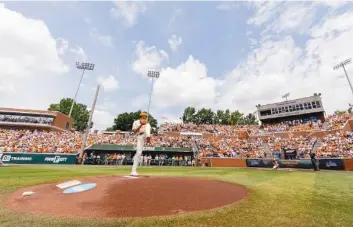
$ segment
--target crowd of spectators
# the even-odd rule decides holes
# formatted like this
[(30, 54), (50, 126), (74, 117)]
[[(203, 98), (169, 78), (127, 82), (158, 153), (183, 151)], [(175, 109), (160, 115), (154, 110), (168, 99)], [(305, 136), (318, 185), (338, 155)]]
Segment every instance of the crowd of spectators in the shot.
[[(265, 132), (270, 133), (282, 132), (305, 131), (320, 131), (325, 130), (325, 131), (342, 129), (342, 128), (347, 121), (351, 117), (349, 113), (346, 113), (342, 114), (338, 114), (340, 115), (332, 114), (334, 115), (329, 115), (325, 118), (325, 122), (322, 122), (319, 120), (305, 122), (297, 120), (284, 122), (277, 124), (265, 124), (261, 127)], [(261, 129), (257, 130), (252, 130), (251, 133), (254, 134), (259, 134), (260, 130)]]
[(225, 137), (211, 136), (211, 137), (196, 139), (196, 143), (198, 144), (199, 150), (203, 157), (222, 157), (241, 158), (248, 157), (246, 158), (262, 157), (266, 157), (266, 152), (265, 154), (263, 142), (260, 138), (254, 139), (243, 139), (235, 136), (233, 137)]
[(313, 120), (305, 122), (298, 120), (289, 121), (276, 124), (265, 124), (261, 126), (257, 125), (233, 125), (211, 124), (200, 124), (200, 125), (188, 123), (187, 124), (177, 123), (165, 123), (160, 126), (160, 132), (164, 132), (177, 131), (184, 132), (213, 133), (217, 135), (231, 136), (238, 131), (247, 131), (251, 135), (260, 135), (261, 130), (263, 130), (267, 133), (289, 132), (298, 131), (304, 131), (327, 130), (334, 130), (341, 129), (347, 121), (351, 116), (348, 112), (343, 114), (334, 114), (326, 116), (324, 123), (319, 120)]
[[(27, 130), (0, 129), (0, 151), (9, 152), (24, 152), (47, 153), (74, 153), (80, 150), (82, 145), (83, 137), (82, 133), (76, 132), (64, 132), (50, 131), (50, 132), (38, 130), (31, 131)], [(88, 139), (87, 146), (94, 144), (114, 144), (131, 146), (136, 145), (136, 138), (129, 133), (121, 134), (102, 134), (90, 133)], [(161, 135), (157, 135), (152, 137), (150, 144), (146, 144), (146, 146), (165, 147), (191, 147), (191, 140), (186, 137), (173, 137)]]
[(322, 142), (317, 152), (317, 156), (323, 158), (329, 158), (327, 157), (336, 158), (353, 158), (353, 133), (351, 132), (346, 132), (340, 131), (342, 132), (338, 132), (335, 134), (330, 134), (323, 138)]
[(260, 126), (256, 125), (233, 125), (211, 124), (198, 124), (200, 125), (189, 123), (185, 124), (177, 123), (165, 123), (160, 126), (159, 131), (159, 132), (163, 133), (164, 132), (171, 132), (176, 131), (180, 132), (199, 133), (209, 133), (221, 136), (231, 136), (238, 131), (245, 131), (258, 130)]
[[(340, 115), (331, 115), (327, 117), (325, 122), (316, 121), (312, 121), (304, 123), (297, 121), (287, 122), (280, 124), (258, 126), (234, 125), (236, 126), (222, 125), (209, 125), (179, 124), (167, 123), (161, 125), (158, 135), (153, 136), (150, 143), (144, 146), (179, 148), (177, 147), (183, 147), (192, 148), (195, 140), (195, 143), (201, 156), (208, 157), (254, 158), (264, 158), (269, 157), (275, 153), (280, 153), (282, 149), (296, 149), (301, 158), (307, 158), (310, 151), (312, 150), (317, 138), (311, 138), (307, 136), (295, 136), (290, 132), (301, 131), (328, 130), (341, 129), (345, 123), (350, 117), (349, 113)], [(81, 149), (83, 136), (81, 132), (66, 132), (31, 130), (0, 129), (0, 152), (25, 152), (48, 153), (75, 153)], [(353, 146), (353, 135), (339, 130), (337, 134), (328, 136), (323, 139), (318, 150), (318, 156), (323, 157), (343, 157), (352, 156)], [(99, 144), (136, 145), (136, 137), (129, 133), (108, 134), (90, 133), (88, 139), (87, 147), (93, 144)], [(115, 154), (107, 158), (107, 164), (115, 164), (120, 162), (111, 160), (120, 160), (123, 154)], [(166, 132), (184, 132), (187, 136), (172, 136)], [(246, 137), (240, 137), (238, 131), (248, 131), (250, 136)], [(272, 132), (287, 132), (289, 137), (281, 137)], [(265, 137), (258, 136), (261, 130), (268, 133)], [(201, 136), (199, 135), (206, 132), (207, 136)], [(5, 117), (0, 116), (0, 121)], [(181, 160), (178, 157), (178, 164)], [(146, 159), (148, 164), (148, 156)]]
[(300, 136), (294, 137), (293, 134), (289, 134), (289, 138), (279, 137), (274, 136), (276, 135), (271, 135), (267, 140), (270, 149), (273, 153), (280, 154), (283, 149), (296, 149), (299, 156), (299, 158), (309, 158), (309, 154), (313, 149), (314, 145), (317, 140), (317, 138), (311, 138), (307, 136)]
[(38, 117), (28, 116), (16, 115), (4, 114), (0, 114), (0, 122), (13, 123), (30, 123), (52, 125), (53, 121), (53, 118), (51, 117)]
[(4, 129), (0, 129), (0, 151), (9, 152), (24, 152), (47, 153), (70, 153), (77, 152), (81, 147), (82, 142), (82, 138), (81, 133), (75, 132), (61, 132), (53, 131), (49, 132), (37, 130), (32, 131), (28, 130), (20, 130)]

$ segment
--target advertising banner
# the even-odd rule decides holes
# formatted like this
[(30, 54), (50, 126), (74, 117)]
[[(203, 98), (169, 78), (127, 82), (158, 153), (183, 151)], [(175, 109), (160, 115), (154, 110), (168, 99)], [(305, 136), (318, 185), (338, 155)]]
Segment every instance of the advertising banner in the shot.
[[(278, 160), (279, 166), (281, 168), (294, 168), (309, 169), (313, 169), (313, 167), (310, 159), (302, 159), (300, 160)], [(322, 169), (339, 170), (343, 170), (345, 169), (344, 165), (344, 161), (341, 159), (318, 159), (319, 164), (319, 168)], [(273, 160), (269, 159), (247, 159), (246, 161), (247, 167), (273, 168)]]
[(344, 160), (342, 159), (319, 159), (319, 168), (322, 169), (339, 170), (344, 170), (345, 168), (344, 164)]
[(280, 160), (278, 161), (280, 169), (281, 168), (296, 168), (309, 169), (313, 168), (310, 160), (304, 159), (306, 160)]
[(273, 166), (273, 161), (270, 159), (246, 159), (247, 168), (248, 167), (253, 167), (268, 168), (272, 168)]
[(75, 164), (76, 162), (76, 155), (74, 154), (58, 154), (36, 153), (23, 153), (9, 152), (5, 152), (1, 154), (0, 155), (0, 160), (5, 164)]

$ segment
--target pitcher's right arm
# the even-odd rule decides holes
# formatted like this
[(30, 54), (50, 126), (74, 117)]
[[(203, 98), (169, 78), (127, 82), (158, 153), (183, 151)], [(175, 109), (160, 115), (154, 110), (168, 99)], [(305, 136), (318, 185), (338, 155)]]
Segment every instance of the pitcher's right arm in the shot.
[(142, 124), (140, 124), (138, 120), (136, 121), (134, 121), (132, 129), (133, 133), (136, 134), (139, 132), (142, 126)]

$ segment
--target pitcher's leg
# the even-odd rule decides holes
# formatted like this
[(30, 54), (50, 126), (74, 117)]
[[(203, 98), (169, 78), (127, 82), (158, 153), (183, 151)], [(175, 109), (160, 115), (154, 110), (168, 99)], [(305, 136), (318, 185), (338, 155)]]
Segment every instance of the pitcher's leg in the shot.
[(131, 174), (133, 175), (137, 175), (137, 167), (139, 163), (141, 154), (142, 154), (143, 145), (144, 141), (144, 138), (138, 136), (137, 139), (136, 153), (133, 159), (133, 164)]
[(131, 173), (132, 175), (136, 175), (137, 167), (139, 163), (139, 156), (141, 155), (142, 151), (140, 151), (137, 149), (136, 153), (133, 159), (133, 164)]

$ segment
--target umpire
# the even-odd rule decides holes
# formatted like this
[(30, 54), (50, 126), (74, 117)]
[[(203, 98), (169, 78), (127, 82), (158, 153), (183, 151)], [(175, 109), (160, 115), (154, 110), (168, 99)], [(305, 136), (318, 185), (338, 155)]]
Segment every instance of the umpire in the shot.
[(319, 167), (318, 167), (316, 158), (315, 155), (316, 157), (315, 153), (311, 152), (309, 153), (312, 165), (313, 165), (314, 171), (319, 171)]

